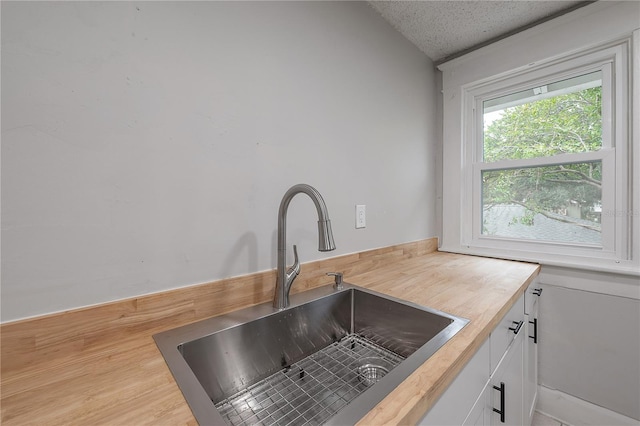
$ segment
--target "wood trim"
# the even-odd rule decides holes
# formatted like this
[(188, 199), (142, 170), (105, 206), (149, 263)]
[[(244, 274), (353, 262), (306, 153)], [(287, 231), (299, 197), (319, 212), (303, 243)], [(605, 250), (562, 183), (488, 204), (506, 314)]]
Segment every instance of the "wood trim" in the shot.
[[(97, 352), (133, 335), (139, 336), (141, 332), (151, 335), (159, 331), (180, 326), (206, 318), (270, 300), (273, 295), (276, 275), (275, 270), (271, 270), (177, 289), (100, 305), (13, 322), (0, 324), (2, 375), (22, 370), (45, 361), (49, 363), (77, 354)], [(437, 250), (437, 238), (432, 238), (302, 264), (302, 271), (292, 289), (292, 294), (332, 282), (325, 272), (342, 271), (346, 281), (352, 276), (398, 260), (421, 256)]]

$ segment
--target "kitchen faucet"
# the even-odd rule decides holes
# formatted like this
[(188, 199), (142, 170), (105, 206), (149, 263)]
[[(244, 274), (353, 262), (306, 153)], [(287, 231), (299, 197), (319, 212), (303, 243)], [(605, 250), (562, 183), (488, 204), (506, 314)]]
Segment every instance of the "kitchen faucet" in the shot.
[(325, 202), (319, 192), (314, 188), (309, 185), (303, 184), (297, 184), (290, 188), (284, 195), (280, 204), (278, 215), (278, 235), (277, 246), (278, 250), (277, 267), (277, 276), (275, 292), (273, 304), (274, 308), (281, 310), (289, 307), (289, 294), (291, 286), (300, 271), (300, 264), (298, 258), (296, 245), (293, 245), (294, 258), (294, 264), (285, 271), (286, 265), (286, 217), (289, 204), (293, 197), (299, 193), (305, 193), (310, 197), (316, 206), (318, 217), (319, 246), (318, 251), (330, 251), (335, 249), (331, 226)]

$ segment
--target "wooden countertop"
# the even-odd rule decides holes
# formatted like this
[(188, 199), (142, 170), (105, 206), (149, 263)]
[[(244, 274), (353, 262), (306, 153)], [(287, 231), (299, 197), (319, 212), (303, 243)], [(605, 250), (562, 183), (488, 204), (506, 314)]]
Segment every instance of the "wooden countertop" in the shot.
[[(211, 316), (269, 300), (273, 293), (274, 271), (260, 273), (128, 300), (1, 325), (1, 423), (6, 426), (32, 424), (61, 425), (77, 424), (140, 425), (193, 425), (197, 423), (152, 338), (153, 334)], [(417, 242), (304, 264), (302, 273), (295, 285), (299, 291), (331, 282), (324, 273), (337, 270), (345, 273), (345, 281), (469, 319), (470, 323), (365, 416), (358, 424), (413, 424), (429, 409), (539, 272), (539, 265), (436, 252), (434, 239)]]

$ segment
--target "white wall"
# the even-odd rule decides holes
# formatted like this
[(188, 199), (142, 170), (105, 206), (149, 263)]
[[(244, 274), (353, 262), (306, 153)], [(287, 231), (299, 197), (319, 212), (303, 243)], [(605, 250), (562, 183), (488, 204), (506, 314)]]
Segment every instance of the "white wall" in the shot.
[[(443, 188), (443, 222), (441, 249), (445, 251), (497, 257), (507, 255), (518, 260), (542, 262), (547, 264), (603, 270), (640, 275), (640, 238), (633, 238), (640, 227), (640, 186), (630, 183), (640, 181), (640, 115), (635, 112), (640, 108), (640, 99), (631, 95), (638, 93), (640, 77), (640, 2), (618, 1), (600, 1), (591, 4), (445, 63), (437, 66), (443, 73)], [(629, 81), (629, 88), (616, 84), (616, 107), (618, 112), (614, 130), (616, 181), (615, 201), (606, 209), (610, 220), (616, 222), (608, 228), (616, 230), (603, 237), (609, 241), (601, 250), (594, 250), (548, 245), (544, 253), (533, 244), (490, 241), (480, 236), (478, 213), (473, 209), (480, 204), (471, 200), (480, 193), (471, 189), (475, 184), (474, 150), (470, 148), (470, 141), (476, 140), (472, 129), (475, 119), (472, 113), (475, 94), (517, 81), (522, 85), (529, 79), (540, 78), (556, 66), (558, 71), (564, 66), (577, 66), (568, 60), (586, 58), (589, 50), (593, 56), (607, 44), (621, 46), (617, 66), (625, 68), (625, 72), (618, 72), (616, 82)], [(632, 65), (622, 64), (622, 50)], [(630, 112), (625, 108), (627, 102), (632, 103)]]
[[(304, 195), (296, 197), (289, 208), (289, 245), (297, 243), (302, 262), (435, 236), (435, 81), (432, 63), (363, 2), (2, 2), (2, 322), (274, 268), (277, 206), (289, 186), (303, 182), (315, 186), (327, 201), (338, 249), (328, 254), (317, 253), (316, 216), (312, 202)], [(367, 204), (367, 229), (354, 230), (354, 204)]]
[[(540, 279), (543, 291), (540, 301), (539, 326), (540, 333), (539, 346), (539, 383), (548, 388), (554, 389), (636, 420), (640, 420), (640, 321), (640, 290), (637, 277), (603, 273), (574, 271), (563, 268), (543, 267)], [(553, 413), (563, 420), (568, 420), (560, 413)]]
[[(542, 385), (634, 419), (640, 420), (640, 285), (637, 256), (640, 239), (635, 238), (632, 248), (635, 264), (625, 269), (613, 264), (606, 273), (592, 270), (602, 266), (584, 263), (579, 267), (543, 266), (540, 282), (544, 289), (540, 302), (540, 337), (539, 380)], [(598, 2), (441, 65), (444, 74), (443, 117), (443, 248), (448, 251), (465, 252), (480, 255), (489, 253), (466, 247), (461, 229), (466, 223), (461, 201), (463, 146), (461, 142), (464, 128), (461, 112), (461, 88), (478, 81), (488, 81), (515, 69), (523, 69), (540, 61), (560, 56), (628, 35), (638, 28), (640, 8), (638, 2)], [(633, 219), (637, 224), (640, 188), (633, 186)], [(632, 134), (634, 164), (640, 160), (637, 134)], [(640, 68), (640, 57), (634, 56), (633, 80), (637, 80)], [(635, 85), (632, 93), (634, 112), (640, 105)], [(631, 119), (636, 130), (639, 125), (636, 113)], [(633, 40), (635, 52), (639, 41), (637, 30)], [(563, 412), (549, 413), (562, 419)], [(540, 256), (531, 260), (543, 263)], [(633, 181), (638, 182), (636, 169)]]

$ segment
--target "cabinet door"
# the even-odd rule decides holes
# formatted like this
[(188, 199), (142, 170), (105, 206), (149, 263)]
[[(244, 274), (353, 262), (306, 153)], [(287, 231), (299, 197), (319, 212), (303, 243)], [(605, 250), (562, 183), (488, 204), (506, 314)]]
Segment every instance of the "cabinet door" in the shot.
[(527, 331), (524, 345), (525, 367), (524, 390), (525, 414), (525, 425), (531, 425), (537, 399), (538, 381), (538, 346), (537, 344), (539, 336), (538, 308), (537, 296), (532, 304), (531, 308), (526, 316), (526, 321)]
[(470, 411), (462, 426), (490, 426), (492, 408), (491, 407), (491, 393), (492, 387), (487, 381), (487, 384), (480, 395), (478, 399)]
[(417, 424), (424, 426), (433, 425), (444, 426), (448, 425), (457, 426), (462, 424), (484, 388), (488, 387), (489, 373), (489, 343), (487, 340), (481, 347), (431, 409)]
[(524, 369), (524, 357), (523, 353), (524, 339), (524, 327), (522, 327), (503, 358), (502, 359), (490, 381), (492, 406), (491, 421), (492, 425), (515, 425), (519, 426), (523, 425), (524, 417), (523, 381)]

